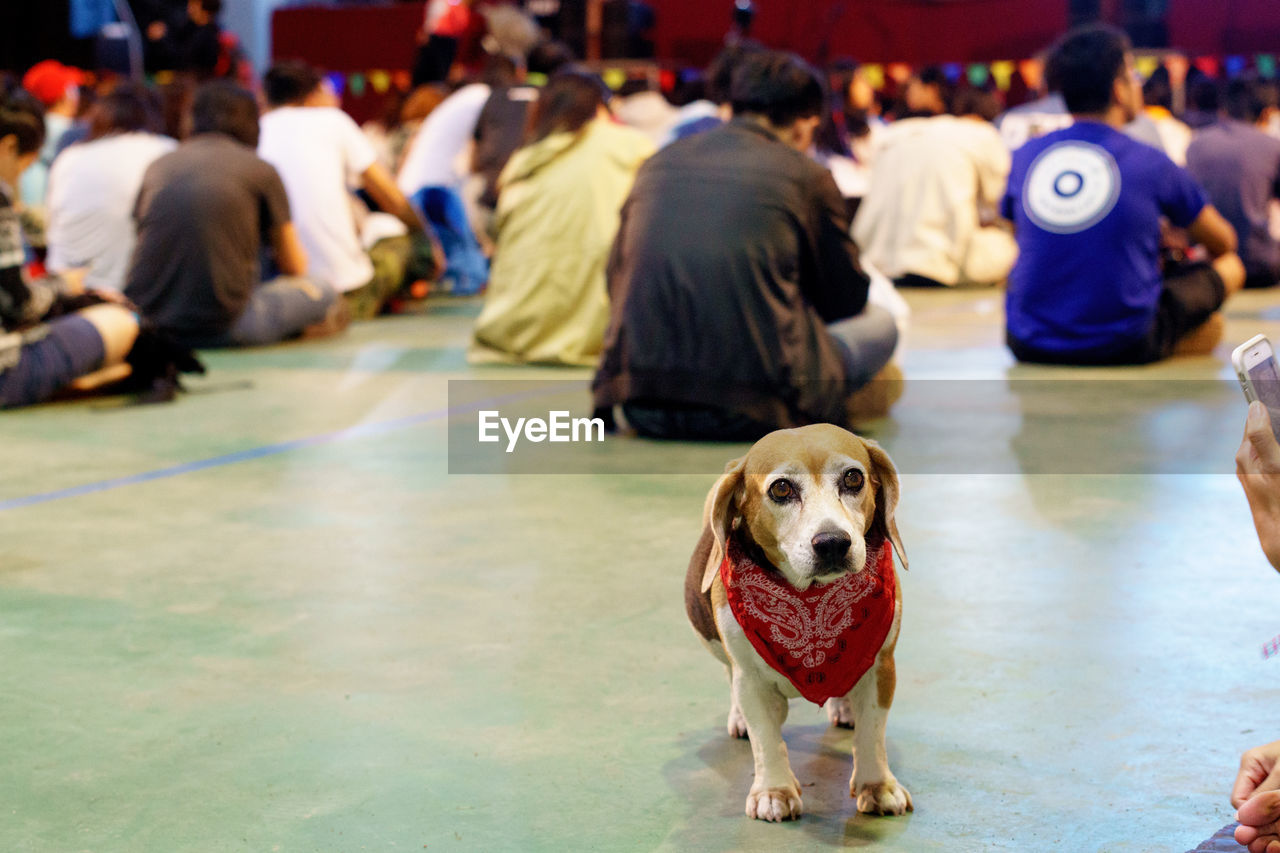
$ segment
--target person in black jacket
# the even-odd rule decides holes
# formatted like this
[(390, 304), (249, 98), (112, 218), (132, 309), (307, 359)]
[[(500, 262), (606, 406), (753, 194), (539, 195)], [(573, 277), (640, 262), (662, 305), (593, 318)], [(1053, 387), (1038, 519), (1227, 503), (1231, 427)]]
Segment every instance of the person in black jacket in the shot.
[(826, 102), (819, 75), (795, 55), (764, 51), (745, 60), (730, 85), (734, 119), (724, 127), (680, 140), (661, 151), (642, 167), (626, 204), (608, 268), (611, 319), (593, 388), (598, 411), (621, 405), (631, 425), (643, 436), (748, 441), (770, 430), (818, 422), (849, 423), (849, 398), (887, 366), (898, 338), (891, 314), (867, 303), (869, 279), (861, 269), (842, 198), (830, 173), (805, 155)]

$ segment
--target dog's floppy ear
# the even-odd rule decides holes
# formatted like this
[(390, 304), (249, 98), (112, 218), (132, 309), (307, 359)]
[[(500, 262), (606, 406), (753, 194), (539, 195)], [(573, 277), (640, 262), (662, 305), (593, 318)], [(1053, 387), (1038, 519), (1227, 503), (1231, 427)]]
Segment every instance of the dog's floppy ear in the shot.
[(725, 471), (709, 492), (704, 507), (704, 528), (709, 526), (713, 536), (712, 548), (701, 586), (703, 593), (710, 588), (726, 553), (726, 544), (738, 512), (739, 493), (742, 485), (746, 456), (728, 462)]
[(896, 468), (884, 449), (875, 441), (863, 439), (874, 468), (873, 479), (880, 492), (877, 498), (874, 523), (882, 525), (884, 534), (889, 538), (897, 552), (904, 569), (908, 569), (908, 559), (896, 523), (896, 513), (900, 492), (899, 480)]

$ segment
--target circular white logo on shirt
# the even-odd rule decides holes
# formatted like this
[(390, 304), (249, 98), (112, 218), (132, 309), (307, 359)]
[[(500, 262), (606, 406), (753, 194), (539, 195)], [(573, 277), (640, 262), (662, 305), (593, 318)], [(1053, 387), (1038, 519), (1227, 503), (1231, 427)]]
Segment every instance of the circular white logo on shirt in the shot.
[(1111, 211), (1117, 201), (1120, 185), (1119, 171), (1114, 158), (1103, 148), (1087, 143), (1073, 141), (1059, 143), (1042, 152), (1033, 162), (1029, 171), (1024, 194), (1024, 208), (1030, 219), (1042, 229), (1057, 233), (1076, 233), (1095, 225)]

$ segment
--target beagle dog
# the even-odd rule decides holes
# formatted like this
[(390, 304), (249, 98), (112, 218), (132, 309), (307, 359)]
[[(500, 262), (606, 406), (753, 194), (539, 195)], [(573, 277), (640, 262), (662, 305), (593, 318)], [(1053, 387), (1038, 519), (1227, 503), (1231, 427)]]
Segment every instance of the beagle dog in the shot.
[(908, 567), (895, 520), (900, 487), (895, 466), (879, 445), (831, 424), (820, 424), (774, 432), (759, 440), (745, 456), (730, 462), (706, 498), (702, 534), (689, 564), (685, 588), (686, 609), (693, 626), (713, 655), (727, 666), (731, 684), (728, 733), (750, 739), (756, 773), (744, 807), (748, 817), (776, 821), (798, 818), (802, 812), (801, 789), (790, 767), (781, 729), (791, 698), (802, 696), (825, 706), (831, 723), (855, 729), (850, 790), (859, 812), (897, 816), (913, 809), (911, 796), (890, 771), (884, 742), (886, 721), (895, 688), (894, 650), (901, 620), (901, 597), (893, 564), (893, 550)]

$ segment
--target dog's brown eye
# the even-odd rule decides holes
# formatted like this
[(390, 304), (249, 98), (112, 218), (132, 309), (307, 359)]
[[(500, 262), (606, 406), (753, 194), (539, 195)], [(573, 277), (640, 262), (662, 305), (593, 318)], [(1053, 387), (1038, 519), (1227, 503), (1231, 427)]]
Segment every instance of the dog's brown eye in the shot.
[(782, 503), (797, 497), (794, 485), (789, 481), (785, 479), (780, 479), (773, 482), (770, 486), (768, 492), (771, 499), (778, 503)]
[(865, 483), (865, 477), (862, 471), (855, 468), (851, 468), (846, 471), (843, 476), (842, 484), (845, 489), (854, 492), (860, 491)]

